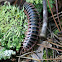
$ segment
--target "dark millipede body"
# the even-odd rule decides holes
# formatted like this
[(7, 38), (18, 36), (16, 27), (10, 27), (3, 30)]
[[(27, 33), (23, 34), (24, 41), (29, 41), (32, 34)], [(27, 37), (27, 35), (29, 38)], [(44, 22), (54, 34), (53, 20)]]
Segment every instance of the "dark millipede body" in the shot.
[(30, 48), (31, 50), (33, 46), (37, 43), (39, 35), (39, 33), (40, 29), (39, 31), (40, 27), (39, 21), (40, 21), (39, 15), (35, 8), (33, 4), (29, 3), (25, 2), (27, 3), (24, 3), (24, 11), (27, 16), (28, 20), (28, 28), (25, 39), (23, 43), (23, 49), (26, 51), (30, 50)]

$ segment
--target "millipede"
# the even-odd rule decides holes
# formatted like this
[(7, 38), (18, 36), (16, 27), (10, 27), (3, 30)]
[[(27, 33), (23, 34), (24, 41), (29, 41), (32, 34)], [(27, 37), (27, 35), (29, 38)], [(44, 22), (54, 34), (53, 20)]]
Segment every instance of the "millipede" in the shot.
[(24, 5), (24, 11), (27, 16), (28, 22), (28, 28), (25, 39), (24, 38), (23, 47), (24, 51), (28, 51), (31, 50), (38, 41), (40, 29), (40, 19), (39, 14), (35, 8), (33, 4), (25, 2)]

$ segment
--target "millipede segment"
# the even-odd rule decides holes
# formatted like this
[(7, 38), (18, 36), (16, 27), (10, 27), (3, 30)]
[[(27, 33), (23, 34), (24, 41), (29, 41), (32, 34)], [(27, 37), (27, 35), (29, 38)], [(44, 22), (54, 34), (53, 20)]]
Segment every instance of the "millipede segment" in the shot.
[(30, 48), (31, 50), (33, 46), (38, 42), (39, 30), (40, 26), (39, 22), (40, 20), (39, 15), (33, 4), (29, 3), (25, 2), (27, 3), (24, 3), (24, 11), (27, 16), (28, 20), (28, 28), (25, 39), (23, 43), (23, 49), (26, 51), (30, 50)]

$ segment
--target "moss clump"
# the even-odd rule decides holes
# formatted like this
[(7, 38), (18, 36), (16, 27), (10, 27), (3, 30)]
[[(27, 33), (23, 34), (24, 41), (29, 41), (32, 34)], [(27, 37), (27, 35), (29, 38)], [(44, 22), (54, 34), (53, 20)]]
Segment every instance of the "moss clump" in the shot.
[(23, 42), (25, 35), (25, 33), (27, 29), (27, 18), (25, 14), (24, 13), (24, 6), (22, 10), (19, 10), (19, 7), (11, 6), (9, 2), (6, 6), (6, 1), (5, 3), (2, 7), (0, 4), (0, 38), (1, 46), (5, 47), (7, 49), (13, 48), (12, 49), (16, 48), (16, 50), (20, 50), (19, 49), (21, 46), (21, 42)]

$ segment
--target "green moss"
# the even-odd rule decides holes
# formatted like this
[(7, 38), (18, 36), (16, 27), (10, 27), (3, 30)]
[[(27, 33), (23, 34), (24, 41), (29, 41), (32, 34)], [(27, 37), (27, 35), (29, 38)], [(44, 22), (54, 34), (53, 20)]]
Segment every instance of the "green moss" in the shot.
[[(8, 49), (13, 48), (13, 49), (16, 48), (16, 50), (20, 50), (19, 49), (21, 46), (21, 42), (23, 42), (25, 35), (25, 33), (27, 29), (27, 18), (25, 14), (24, 13), (24, 6), (22, 10), (19, 10), (19, 8), (14, 6), (11, 6), (9, 2), (7, 6), (6, 4), (2, 6), (0, 4), (0, 36), (1, 42), (1, 46), (3, 46)], [(23, 23), (23, 19), (24, 21), (24, 29), (22, 25)]]
[[(48, 50), (48, 57), (51, 58), (53, 55), (53, 50), (49, 49)], [(43, 57), (43, 59), (47, 59), (46, 56), (46, 50), (44, 50)], [(46, 60), (43, 62), (48, 62)], [(49, 60), (49, 62), (53, 62), (50, 60)]]
[(58, 29), (54, 31), (54, 34), (56, 34), (60, 31)]

